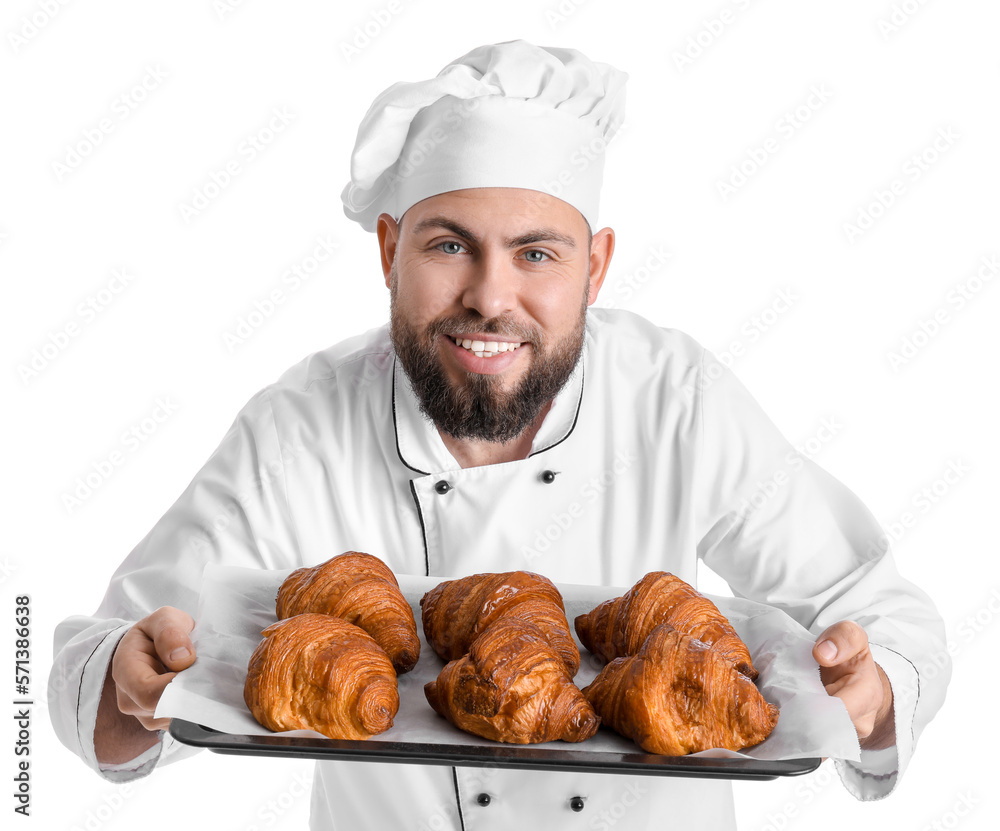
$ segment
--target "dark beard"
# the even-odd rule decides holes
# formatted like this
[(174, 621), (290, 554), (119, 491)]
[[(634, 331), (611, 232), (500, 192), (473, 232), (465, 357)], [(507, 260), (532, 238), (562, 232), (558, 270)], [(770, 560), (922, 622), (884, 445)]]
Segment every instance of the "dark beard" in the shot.
[[(583, 297), (578, 325), (568, 336), (548, 347), (543, 333), (534, 328), (527, 329), (505, 316), (486, 319), (475, 313), (439, 319), (433, 322), (422, 335), (414, 331), (399, 315), (396, 301), (395, 278), (391, 283), (391, 336), (395, 351), (404, 369), (424, 414), (442, 431), (458, 439), (471, 439), (505, 444), (519, 437), (533, 423), (544, 406), (553, 399), (569, 378), (582, 353), (588, 294)], [(463, 333), (472, 331), (488, 333), (529, 343), (533, 351), (532, 362), (527, 373), (515, 388), (505, 393), (500, 377), (470, 373), (462, 386), (452, 386), (437, 355), (437, 336), (451, 332)]]

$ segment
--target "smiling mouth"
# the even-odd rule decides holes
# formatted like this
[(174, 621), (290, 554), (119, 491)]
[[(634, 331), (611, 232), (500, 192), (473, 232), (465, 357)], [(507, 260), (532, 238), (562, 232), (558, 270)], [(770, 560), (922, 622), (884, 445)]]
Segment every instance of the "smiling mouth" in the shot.
[(502, 353), (516, 351), (524, 342), (513, 342), (493, 340), (489, 341), (475, 340), (448, 335), (452, 342), (481, 358), (490, 358)]

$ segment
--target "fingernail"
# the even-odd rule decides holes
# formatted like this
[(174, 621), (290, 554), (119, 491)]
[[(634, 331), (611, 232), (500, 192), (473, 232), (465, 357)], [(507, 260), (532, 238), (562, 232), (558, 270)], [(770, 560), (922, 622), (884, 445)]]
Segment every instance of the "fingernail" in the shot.
[(819, 644), (817, 651), (822, 658), (828, 661), (831, 661), (835, 659), (838, 651), (836, 645), (831, 640), (825, 640)]
[(168, 655), (168, 659), (172, 662), (181, 661), (187, 658), (190, 654), (190, 650), (186, 647), (181, 647), (174, 650)]

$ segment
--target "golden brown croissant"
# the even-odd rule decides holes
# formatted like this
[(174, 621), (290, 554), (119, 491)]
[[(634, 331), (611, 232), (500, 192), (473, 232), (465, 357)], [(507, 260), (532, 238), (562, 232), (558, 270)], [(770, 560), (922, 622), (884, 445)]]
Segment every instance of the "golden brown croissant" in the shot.
[(565, 663), (572, 678), (579, 668), (580, 655), (568, 624), (561, 594), (552, 582), (543, 576), (524, 571), (506, 573), (478, 574), (442, 583), (424, 595), (420, 602), (423, 630), (428, 642), (444, 661), (456, 660), (468, 652), (474, 640), (497, 619), (511, 616), (531, 622), (538, 626)]
[(621, 597), (606, 601), (588, 613), (575, 618), (575, 627), (581, 642), (587, 649), (605, 661), (636, 653), (656, 625), (665, 623), (704, 642), (727, 657), (750, 679), (757, 679), (758, 673), (752, 664), (749, 651), (729, 622), (714, 604), (681, 579), (667, 572), (649, 572)]
[(244, 688), (244, 700), (256, 720), (270, 730), (313, 729), (333, 739), (366, 739), (391, 727), (399, 705), (396, 674), (385, 651), (363, 630), (337, 617), (303, 613), (271, 625), (262, 631), (264, 638), (251, 656)]
[(436, 680), (425, 685), (425, 696), (435, 711), (463, 730), (496, 741), (521, 744), (562, 740), (572, 742), (583, 741), (596, 733), (600, 720), (568, 675), (564, 662), (538, 626), (516, 617), (504, 617), (495, 622), (475, 640), (468, 655), (446, 664)]
[(605, 724), (633, 740), (647, 752), (677, 756), (712, 748), (737, 750), (757, 744), (766, 738), (777, 724), (778, 708), (766, 701), (754, 684), (721, 654), (702, 642), (664, 623), (655, 628), (636, 655), (617, 659), (607, 665), (583, 692)]
[(365, 553), (351, 551), (337, 556), (315, 567), (296, 569), (283, 582), (277, 595), (276, 608), (278, 620), (305, 613), (332, 615), (358, 626), (370, 634), (388, 654), (397, 672), (404, 673), (412, 669), (419, 657), (420, 644), (412, 609), (402, 594), (394, 575), (387, 565), (378, 558)]

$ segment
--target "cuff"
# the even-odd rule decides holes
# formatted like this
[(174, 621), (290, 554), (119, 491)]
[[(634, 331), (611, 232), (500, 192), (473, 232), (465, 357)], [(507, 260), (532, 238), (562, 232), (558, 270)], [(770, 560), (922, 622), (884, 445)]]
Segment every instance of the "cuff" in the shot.
[(909, 763), (913, 748), (913, 719), (919, 695), (919, 678), (912, 663), (895, 651), (877, 644), (870, 644), (870, 649), (875, 661), (885, 672), (893, 692), (894, 724), (896, 741), (894, 746), (878, 750), (862, 750), (860, 762), (836, 760), (836, 768), (846, 789), (858, 800), (871, 801), (884, 798), (892, 792)]

